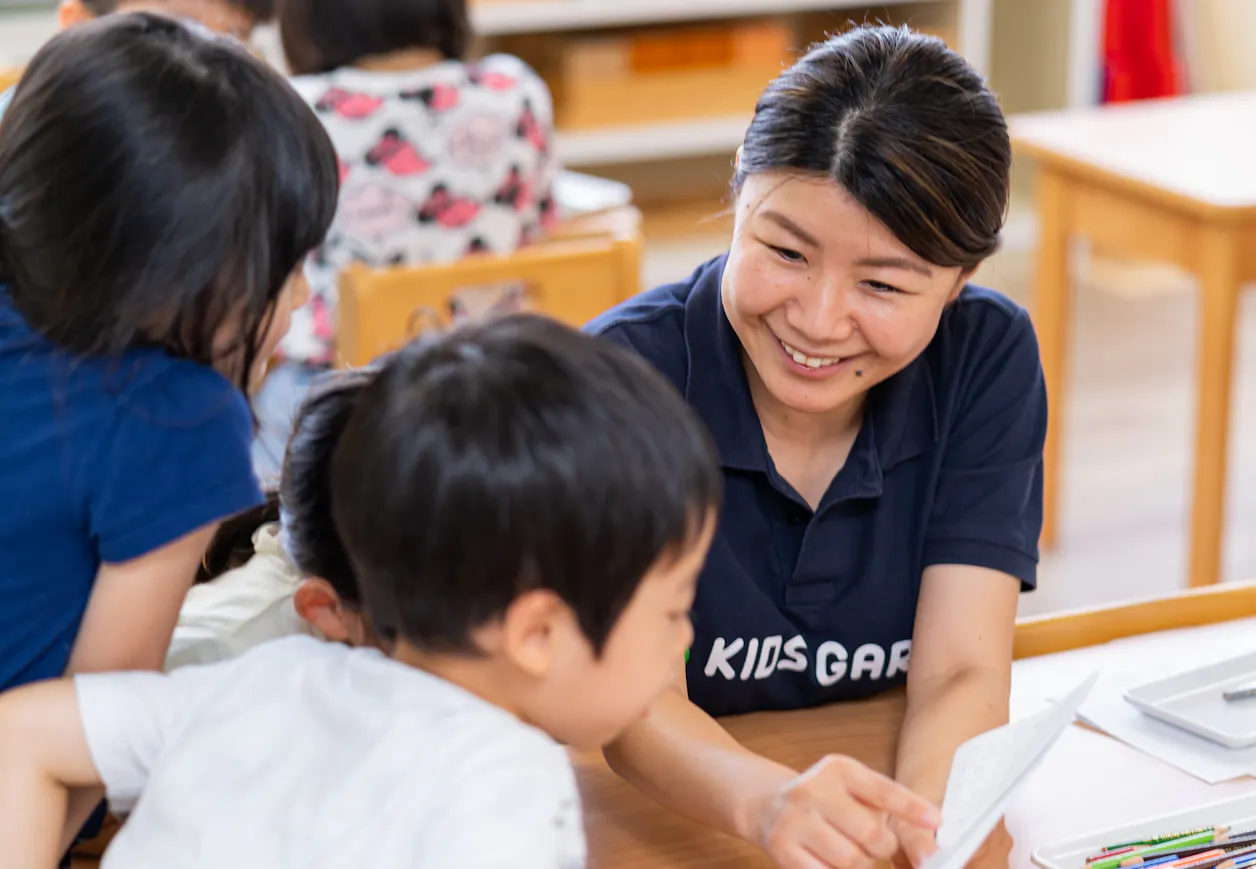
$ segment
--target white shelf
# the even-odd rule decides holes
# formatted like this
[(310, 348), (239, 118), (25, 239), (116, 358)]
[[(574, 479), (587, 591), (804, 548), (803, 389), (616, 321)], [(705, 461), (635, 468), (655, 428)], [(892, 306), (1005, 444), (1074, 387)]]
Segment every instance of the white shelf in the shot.
[(476, 0), (470, 12), (477, 35), (489, 36), (665, 23), (670, 22), (786, 14), (796, 12), (861, 8), (871, 5), (884, 6), (939, 2), (945, 0)]
[(723, 153), (732, 155), (743, 140), (750, 116), (738, 116), (648, 124), (590, 131), (558, 132), (556, 150), (560, 163), (566, 167), (577, 167), (667, 160)]

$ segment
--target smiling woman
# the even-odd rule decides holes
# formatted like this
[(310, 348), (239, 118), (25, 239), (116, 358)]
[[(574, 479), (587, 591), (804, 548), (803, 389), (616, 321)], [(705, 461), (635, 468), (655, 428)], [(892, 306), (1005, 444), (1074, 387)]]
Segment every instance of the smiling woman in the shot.
[[(681, 812), (762, 845), (781, 867), (847, 867), (890, 856), (917, 866), (934, 847), (931, 820), (910, 794), (941, 802), (955, 748), (972, 736), (1005, 722), (1017, 593), (1035, 586), (1046, 400), (1035, 335), (1025, 312), (1000, 294), (967, 283), (981, 262), (998, 248), (1007, 203), (1011, 155), (1005, 119), (979, 75), (938, 40), (896, 28), (859, 28), (815, 47), (762, 94), (739, 156), (734, 184), (736, 222), (730, 250), (677, 284), (647, 292), (599, 318), (588, 329), (637, 350), (664, 372), (705, 420), (719, 448), (725, 476), (723, 515), (698, 589), (693, 616), (695, 636), (683, 686), (607, 752), (613, 767), (643, 790)], [(831, 758), (801, 776), (740, 748), (710, 717), (862, 698), (906, 681), (909, 695), (894, 784), (843, 758)], [(975, 865), (1005, 867), (1009, 840), (1000, 832), (988, 844)]]

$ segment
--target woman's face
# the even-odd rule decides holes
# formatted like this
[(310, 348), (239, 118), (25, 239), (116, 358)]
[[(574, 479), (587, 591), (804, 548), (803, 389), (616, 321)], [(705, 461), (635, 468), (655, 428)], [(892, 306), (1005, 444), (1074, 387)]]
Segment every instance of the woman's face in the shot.
[(748, 177), (737, 199), (734, 239), (723, 276), (722, 295), (725, 311), (744, 349), (751, 378), (757, 377), (774, 400), (797, 413), (824, 414), (847, 406), (870, 388), (901, 370), (921, 353), (935, 335), (944, 306), (957, 295), (966, 277), (958, 267), (945, 268), (924, 262), (835, 182), (795, 173), (771, 171)]

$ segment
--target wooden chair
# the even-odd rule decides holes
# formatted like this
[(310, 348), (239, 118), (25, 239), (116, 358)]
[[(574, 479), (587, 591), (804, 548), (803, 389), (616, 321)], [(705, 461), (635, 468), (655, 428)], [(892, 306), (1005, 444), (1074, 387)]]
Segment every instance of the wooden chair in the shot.
[(1099, 645), (1124, 638), (1162, 631), (1195, 627), (1256, 616), (1256, 581), (1211, 586), (1179, 593), (1166, 597), (1120, 602), (1097, 608), (1080, 610), (1018, 620), (1015, 635), (1014, 656), (1019, 659)]
[(23, 68), (0, 68), (0, 94), (17, 84), (23, 72)]
[(523, 285), (530, 309), (577, 327), (640, 290), (641, 237), (633, 222), (631, 232), (563, 232), (544, 242), (506, 256), (471, 257), (452, 264), (410, 268), (371, 269), (357, 264), (344, 271), (340, 281), (338, 351), (340, 365), (360, 366), (404, 343), (433, 320), (448, 323), (453, 295), (463, 289), (499, 285)]

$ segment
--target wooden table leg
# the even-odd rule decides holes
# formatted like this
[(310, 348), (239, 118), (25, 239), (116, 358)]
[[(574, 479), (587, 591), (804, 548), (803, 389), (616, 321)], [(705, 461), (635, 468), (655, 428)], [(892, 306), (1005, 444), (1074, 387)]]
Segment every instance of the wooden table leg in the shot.
[(1063, 427), (1070, 288), (1067, 211), (1068, 180), (1045, 167), (1040, 172), (1038, 187), (1039, 239), (1032, 316), (1038, 338), (1049, 403), (1048, 425), (1044, 455), (1044, 509), (1040, 546), (1047, 547), (1056, 541), (1058, 516), (1061, 440)]
[(1238, 295), (1240, 290), (1241, 234), (1225, 227), (1206, 226), (1201, 228), (1199, 249), (1200, 303), (1198, 394), (1194, 489), (1191, 526), (1189, 580), (1192, 587), (1209, 585), (1221, 580), (1222, 554), (1233, 360)]

